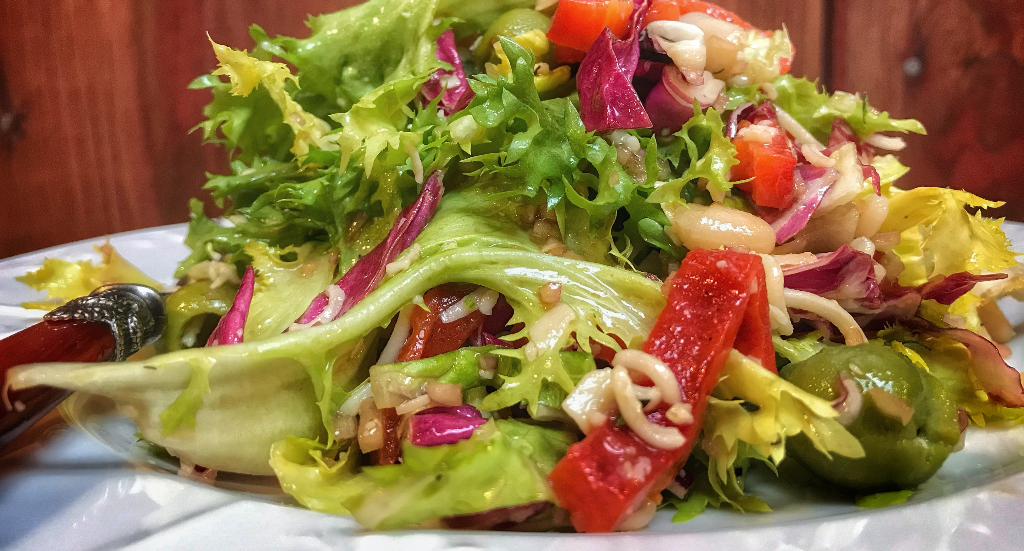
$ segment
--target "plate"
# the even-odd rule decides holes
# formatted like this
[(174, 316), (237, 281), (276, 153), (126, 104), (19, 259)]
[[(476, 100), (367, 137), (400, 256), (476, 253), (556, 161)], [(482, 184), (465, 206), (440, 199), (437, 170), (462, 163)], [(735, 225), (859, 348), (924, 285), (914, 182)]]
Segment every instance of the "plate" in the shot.
[[(950, 457), (939, 472), (904, 505), (865, 511), (811, 487), (779, 484), (770, 473), (752, 473), (748, 486), (773, 507), (772, 514), (747, 514), (711, 510), (684, 524), (671, 524), (670, 514), (660, 513), (645, 532), (608, 535), (496, 533), (411, 530), (386, 533), (367, 533), (348, 518), (321, 514), (299, 508), (279, 493), (273, 480), (257, 477), (221, 477), (216, 488), (175, 476), (177, 463), (150, 455), (136, 444), (131, 422), (108, 414), (102, 398), (78, 396), (63, 406), (74, 411), (82, 430), (70, 428), (55, 418), (0, 454), (0, 549), (374, 549), (521, 549), (525, 550), (707, 548), (796, 550), (801, 549), (1024, 549), (1020, 526), (1024, 515), (1024, 427), (994, 430), (968, 429), (964, 449)], [(21, 309), (17, 304), (40, 296), (13, 279), (39, 266), (45, 256), (69, 259), (98, 258), (92, 247), (103, 242), (98, 238), (0, 261), (0, 337), (38, 321), (40, 313)], [(189, 252), (181, 243), (187, 226), (175, 225), (115, 235), (109, 239), (119, 252), (148, 274), (169, 284), (177, 262)], [(1024, 306), (1011, 300), (1002, 305), (1012, 323), (1024, 330)], [(1011, 365), (1024, 366), (1024, 337), (1012, 341)], [(1006, 223), (1007, 233), (1018, 247), (1024, 246), (1024, 225)]]

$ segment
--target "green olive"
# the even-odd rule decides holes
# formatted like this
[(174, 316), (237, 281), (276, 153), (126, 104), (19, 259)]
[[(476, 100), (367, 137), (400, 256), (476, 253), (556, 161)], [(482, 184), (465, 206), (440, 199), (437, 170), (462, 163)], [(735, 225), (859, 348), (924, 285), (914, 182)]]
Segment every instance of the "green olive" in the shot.
[(209, 335), (219, 318), (225, 314), (230, 307), (237, 291), (237, 285), (225, 284), (211, 289), (211, 281), (201, 280), (186, 285), (171, 294), (164, 303), (167, 314), (167, 326), (162, 339), (162, 348), (167, 351), (173, 351), (204, 344), (195, 340), (201, 340)]
[(911, 363), (907, 358), (881, 343), (872, 342), (854, 346), (828, 347), (808, 359), (785, 366), (780, 375), (795, 385), (823, 399), (835, 401), (841, 394), (840, 372), (857, 386), (862, 406), (847, 428), (861, 442), (866, 454), (864, 458), (852, 459), (834, 455), (831, 459), (816, 450), (803, 434), (787, 441), (787, 452), (816, 475), (839, 486), (865, 493), (913, 488), (931, 477), (941, 466), (960, 438), (956, 403), (938, 379)]
[(493, 45), (497, 40), (499, 36), (514, 38), (536, 29), (547, 32), (551, 25), (551, 19), (542, 13), (530, 8), (519, 8), (506, 11), (494, 21), (483, 35), (475, 53), (477, 65), (481, 67), (490, 59), (493, 52)]

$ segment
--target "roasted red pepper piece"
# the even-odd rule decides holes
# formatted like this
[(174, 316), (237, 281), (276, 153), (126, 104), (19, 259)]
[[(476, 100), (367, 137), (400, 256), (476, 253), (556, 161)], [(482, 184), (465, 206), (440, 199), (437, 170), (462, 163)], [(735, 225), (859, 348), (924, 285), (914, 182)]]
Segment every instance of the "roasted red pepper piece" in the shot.
[(383, 443), (382, 447), (370, 453), (371, 463), (376, 466), (395, 464), (401, 456), (401, 448), (398, 431), (400, 417), (397, 413), (395, 408), (381, 408), (379, 411), (383, 434)]
[(776, 130), (771, 142), (748, 141), (742, 136), (738, 136), (732, 140), (737, 151), (736, 156), (738, 163), (731, 170), (732, 181), (751, 179), (737, 184), (757, 205), (779, 209), (785, 209), (792, 205), (794, 198), (794, 171), (796, 159), (785, 133), (776, 124), (771, 127)]
[(447, 283), (434, 288), (426, 292), (423, 297), (429, 311), (419, 308), (414, 308), (410, 321), (412, 332), (400, 353), (397, 361), (408, 361), (431, 357), (457, 350), (482, 323), (485, 316), (478, 310), (450, 323), (443, 323), (440, 317), (441, 313), (464, 298), (476, 289), (476, 285), (457, 283)]
[(590, 48), (607, 26), (615, 36), (622, 38), (627, 31), (628, 22), (634, 8), (633, 0), (561, 0), (553, 16), (552, 23), (547, 35), (550, 41), (562, 46), (585, 52)]
[[(583, 440), (571, 446), (566, 456), (556, 465), (549, 478), (560, 506), (568, 510), (574, 527), (581, 532), (610, 532), (647, 497), (663, 490), (685, 462), (700, 432), (709, 394), (716, 385), (729, 352), (737, 344), (756, 354), (766, 366), (774, 367), (773, 354), (770, 365), (762, 343), (771, 341), (762, 263), (758, 256), (730, 251), (711, 251), (694, 248), (685, 258), (679, 270), (669, 283), (668, 301), (644, 345), (644, 350), (662, 360), (676, 375), (685, 401), (691, 404), (694, 423), (678, 427), (687, 441), (682, 447), (670, 450), (655, 448), (639, 437), (627, 426), (617, 426), (613, 420), (593, 431)], [(655, 424), (669, 426), (664, 407), (648, 414), (646, 419)]]

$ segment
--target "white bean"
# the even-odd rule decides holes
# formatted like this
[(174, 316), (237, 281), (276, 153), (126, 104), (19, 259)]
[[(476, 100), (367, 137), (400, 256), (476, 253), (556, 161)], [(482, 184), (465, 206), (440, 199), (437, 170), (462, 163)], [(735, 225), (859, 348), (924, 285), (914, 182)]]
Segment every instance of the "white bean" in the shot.
[(723, 247), (745, 247), (757, 253), (770, 253), (775, 247), (775, 232), (768, 223), (755, 215), (717, 204), (706, 206), (695, 204), (689, 204), (678, 207), (672, 214), (672, 229), (681, 243), (689, 249), (698, 248), (717, 249)]

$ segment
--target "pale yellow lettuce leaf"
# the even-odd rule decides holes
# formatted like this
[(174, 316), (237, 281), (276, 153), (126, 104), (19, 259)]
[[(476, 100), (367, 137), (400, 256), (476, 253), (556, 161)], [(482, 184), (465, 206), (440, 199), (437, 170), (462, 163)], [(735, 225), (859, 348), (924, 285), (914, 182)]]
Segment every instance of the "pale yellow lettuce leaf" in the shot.
[(993, 219), (982, 216), (980, 212), (971, 216), (966, 207), (990, 208), (999, 207), (1002, 203), (989, 201), (964, 191), (940, 188), (923, 187), (892, 194), (888, 215), (880, 231), (885, 232), (895, 231), (901, 234), (900, 243), (893, 250), (906, 267), (899, 277), (899, 284), (906, 286), (917, 286), (936, 276), (944, 276), (963, 271), (977, 274), (1000, 271), (1018, 264), (1009, 242), (1001, 228), (1002, 219)]
[[(747, 446), (746, 454), (771, 460), (776, 465), (785, 457), (785, 439), (803, 432), (820, 452), (828, 456), (833, 453), (848, 457), (863, 457), (864, 451), (858, 440), (836, 421), (838, 415), (829, 402), (815, 396), (789, 383), (739, 352), (732, 350), (709, 404), (704, 425), (702, 446), (720, 480), (731, 485), (735, 483), (734, 464), (738, 456), (741, 445)], [(756, 411), (748, 411), (753, 407), (743, 408), (743, 401), (757, 406)]]
[(95, 264), (89, 260), (73, 262), (55, 258), (47, 258), (39, 269), (15, 279), (34, 289), (47, 292), (49, 297), (44, 301), (22, 303), (22, 308), (47, 310), (51, 310), (75, 298), (87, 295), (100, 286), (113, 283), (128, 283), (143, 284), (159, 289), (162, 285), (144, 273), (125, 259), (108, 243), (94, 247), (101, 255), (101, 263)]

